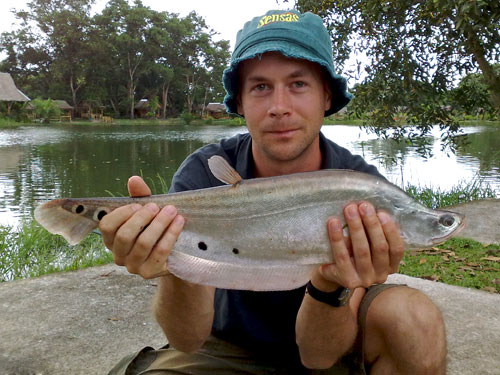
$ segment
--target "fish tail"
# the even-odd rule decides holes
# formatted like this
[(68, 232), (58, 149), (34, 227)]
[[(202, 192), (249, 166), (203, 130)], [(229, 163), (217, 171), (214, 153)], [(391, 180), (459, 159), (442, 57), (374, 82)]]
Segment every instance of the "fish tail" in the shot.
[(44, 203), (36, 208), (34, 214), (35, 219), (47, 230), (52, 233), (62, 235), (72, 246), (83, 240), (88, 234), (98, 227), (98, 223), (95, 221), (87, 217), (73, 213), (63, 208), (64, 203), (68, 200), (65, 199), (58, 199)]

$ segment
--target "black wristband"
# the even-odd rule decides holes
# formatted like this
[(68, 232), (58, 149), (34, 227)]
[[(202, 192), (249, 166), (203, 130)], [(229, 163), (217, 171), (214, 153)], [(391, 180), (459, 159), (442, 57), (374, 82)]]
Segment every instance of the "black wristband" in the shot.
[(351, 293), (350, 289), (342, 287), (332, 292), (324, 292), (318, 289), (309, 281), (306, 286), (306, 292), (314, 299), (318, 301), (329, 305), (335, 307), (339, 307), (347, 305), (350, 298)]

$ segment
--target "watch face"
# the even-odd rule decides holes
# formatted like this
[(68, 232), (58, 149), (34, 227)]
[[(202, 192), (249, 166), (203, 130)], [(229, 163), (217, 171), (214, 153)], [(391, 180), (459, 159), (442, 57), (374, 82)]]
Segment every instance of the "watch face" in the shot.
[(350, 289), (348, 288), (344, 288), (338, 298), (340, 305), (343, 306), (347, 305), (352, 294)]

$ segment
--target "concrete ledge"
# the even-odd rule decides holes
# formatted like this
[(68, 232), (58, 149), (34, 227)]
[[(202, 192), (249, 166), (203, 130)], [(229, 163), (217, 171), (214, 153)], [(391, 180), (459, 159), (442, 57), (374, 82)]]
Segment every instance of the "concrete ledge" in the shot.
[[(151, 299), (155, 290), (155, 282), (143, 280), (114, 265), (108, 265), (83, 270), (0, 284), (0, 375), (106, 374), (123, 356), (146, 346), (158, 347), (164, 345), (166, 341), (150, 312)], [(442, 310), (446, 321), (449, 346), (449, 375), (500, 374), (500, 295), (487, 293), (399, 275), (392, 275), (389, 282), (405, 283), (423, 291), (435, 301)]]
[(114, 366), (123, 356), (148, 345), (159, 346), (166, 342), (160, 328), (155, 323), (150, 310), (151, 299), (155, 290), (154, 282), (143, 280), (114, 265), (107, 265), (73, 272), (55, 274), (32, 279), (0, 284), (0, 374), (18, 375), (25, 374), (104, 374)]

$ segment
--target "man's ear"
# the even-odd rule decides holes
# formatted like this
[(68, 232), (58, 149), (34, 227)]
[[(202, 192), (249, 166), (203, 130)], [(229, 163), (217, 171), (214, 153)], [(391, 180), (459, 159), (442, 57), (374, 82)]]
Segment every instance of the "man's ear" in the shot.
[(329, 110), (331, 108), (332, 98), (332, 94), (331, 87), (329, 84), (329, 80), (325, 80), (324, 86), (325, 98), (325, 112)]
[(238, 93), (236, 98), (237, 108), (237, 113), (242, 116), (244, 117), (244, 112), (240, 93)]

